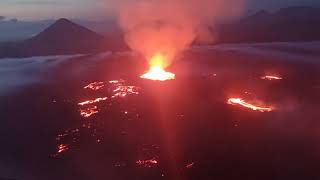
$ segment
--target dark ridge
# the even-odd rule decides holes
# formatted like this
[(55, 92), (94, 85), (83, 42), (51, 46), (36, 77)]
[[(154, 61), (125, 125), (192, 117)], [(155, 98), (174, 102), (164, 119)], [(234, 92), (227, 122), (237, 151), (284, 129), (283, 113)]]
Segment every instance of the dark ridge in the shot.
[(23, 43), (24, 49), (26, 49), (28, 53), (32, 53), (29, 55), (49, 55), (64, 54), (87, 53), (92, 53), (101, 51), (105, 50), (104, 45), (105, 41), (104, 37), (82, 26), (76, 24), (66, 19), (60, 19), (36, 36), (28, 40)]
[(110, 50), (120, 50), (125, 48), (124, 43), (120, 43), (113, 39), (109, 38), (108, 39), (101, 35), (85, 27), (79, 25), (67, 19), (62, 18), (58, 20), (46, 29), (34, 37), (31, 38), (20, 43), (15, 43), (0, 45), (0, 57), (21, 57), (40, 56), (57, 55), (78, 54), (82, 54), (97, 53)]
[(290, 7), (281, 9), (274, 13), (270, 13), (265, 11), (260, 11), (250, 16), (244, 18), (237, 22), (230, 24), (221, 26), (219, 32), (219, 38), (215, 43), (239, 43), (262, 42), (279, 42), (302, 41), (315, 41), (320, 40), (320, 8), (310, 7), (301, 7)]

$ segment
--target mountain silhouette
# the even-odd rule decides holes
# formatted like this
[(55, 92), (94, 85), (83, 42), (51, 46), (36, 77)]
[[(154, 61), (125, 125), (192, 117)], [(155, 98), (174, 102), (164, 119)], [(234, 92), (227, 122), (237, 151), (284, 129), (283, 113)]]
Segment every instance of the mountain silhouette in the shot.
[(219, 34), (220, 34), (219, 38), (218, 43), (231, 43), (254, 42), (269, 42), (292, 41), (311, 41), (320, 40), (320, 8), (310, 7), (289, 7), (287, 8), (283, 8), (279, 10), (274, 13), (270, 13), (266, 11), (260, 11), (250, 16), (244, 18), (237, 22), (220, 27)]
[(96, 53), (110, 50), (117, 50), (126, 48), (122, 43), (117, 42), (113, 39), (108, 39), (103, 36), (96, 33), (84, 27), (74, 23), (69, 20), (65, 19), (59, 19), (54, 23), (46, 29), (37, 35), (29, 39), (22, 42), (16, 43), (7, 44), (0, 46), (0, 57), (21, 57), (40, 56), (55, 55), (78, 54)]
[(87, 53), (100, 51), (104, 50), (104, 46), (105, 41), (104, 37), (86, 28), (76, 24), (66, 19), (60, 19), (52, 25), (36, 36), (28, 40), (23, 43), (25, 49), (27, 49), (29, 53), (40, 55), (49, 55), (64, 54), (83, 53)]
[[(320, 8), (296, 6), (294, 7), (283, 8), (273, 13), (262, 10), (241, 19), (235, 22), (218, 26), (212, 30), (215, 35), (218, 34), (215, 44), (224, 43), (245, 43), (268, 42), (312, 41), (320, 41)], [(116, 51), (129, 49), (125, 43), (123, 34), (114, 32), (111, 36), (107, 37), (103, 36), (84, 27), (74, 23), (66, 19), (60, 19), (37, 35), (29, 39), (22, 42), (0, 44), (0, 58), (7, 57), (20, 57), (41, 56), (54, 55), (79, 54), (96, 53), (109, 50)], [(198, 42), (193, 43), (198, 45)]]

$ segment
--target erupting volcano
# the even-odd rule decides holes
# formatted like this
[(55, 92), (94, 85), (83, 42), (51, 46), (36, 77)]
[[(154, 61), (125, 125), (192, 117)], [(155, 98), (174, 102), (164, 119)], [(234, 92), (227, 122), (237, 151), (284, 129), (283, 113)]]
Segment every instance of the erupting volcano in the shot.
[(175, 74), (165, 71), (166, 63), (166, 57), (161, 54), (155, 54), (151, 59), (149, 63), (150, 67), (149, 71), (146, 73), (140, 76), (141, 78), (158, 81), (163, 81), (175, 79)]

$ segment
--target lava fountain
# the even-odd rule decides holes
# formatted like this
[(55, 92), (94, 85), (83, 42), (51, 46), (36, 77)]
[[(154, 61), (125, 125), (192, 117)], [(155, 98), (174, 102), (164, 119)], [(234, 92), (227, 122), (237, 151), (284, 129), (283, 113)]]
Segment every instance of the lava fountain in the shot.
[(175, 79), (175, 74), (165, 71), (166, 63), (166, 57), (161, 54), (155, 54), (151, 59), (149, 63), (150, 67), (149, 71), (139, 77), (146, 79), (157, 81), (162, 81), (171, 80)]

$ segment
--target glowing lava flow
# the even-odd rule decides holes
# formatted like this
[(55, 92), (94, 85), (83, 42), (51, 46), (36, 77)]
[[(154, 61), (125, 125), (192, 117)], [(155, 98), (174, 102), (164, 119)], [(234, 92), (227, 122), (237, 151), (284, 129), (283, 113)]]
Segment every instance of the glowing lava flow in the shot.
[(67, 151), (69, 149), (68, 146), (69, 145), (61, 144), (58, 146), (58, 150), (57, 153), (61, 153)]
[(118, 86), (117, 88), (113, 90), (114, 94), (111, 98), (121, 97), (122, 98), (126, 97), (127, 95), (136, 94), (136, 95), (139, 94), (138, 89), (137, 87), (133, 86), (120, 86), (122, 85)]
[(253, 105), (244, 101), (243, 99), (239, 98), (231, 98), (229, 99), (228, 100), (228, 104), (235, 105), (240, 105), (247, 108), (251, 109), (255, 111), (266, 112), (270, 112), (274, 109), (271, 107), (261, 107)]
[[(99, 111), (98, 112), (98, 107), (96, 106), (92, 106), (94, 107), (80, 108), (80, 115), (86, 118), (87, 118), (93, 115), (98, 113)], [(101, 102), (101, 101), (105, 101), (109, 98), (106, 97), (102, 97), (104, 98), (97, 98), (93, 100), (89, 100), (82, 102), (78, 103), (79, 106), (85, 106), (90, 105)]]
[(95, 82), (91, 83), (88, 85), (83, 88), (85, 89), (98, 90), (103, 88), (105, 86), (104, 83), (105, 82)]
[(80, 115), (86, 118), (87, 118), (93, 115), (98, 113), (100, 111), (96, 110), (99, 108), (96, 106), (92, 107), (89, 107), (85, 109), (80, 109)]
[(78, 105), (82, 106), (92, 104), (97, 103), (101, 101), (104, 101), (108, 99), (107, 97), (102, 97), (104, 98), (97, 98), (93, 100), (89, 100), (82, 102), (78, 103)]
[(149, 168), (154, 167), (158, 164), (158, 161), (154, 158), (146, 160), (137, 160), (136, 163), (138, 166)]
[(140, 76), (141, 78), (158, 81), (163, 81), (175, 79), (175, 74), (174, 74), (170, 72), (166, 72), (164, 69), (166, 65), (165, 66), (165, 61), (166, 61), (164, 56), (160, 54), (157, 54), (151, 58), (150, 64), (150, 68), (148, 72)]
[(269, 75), (261, 77), (261, 79), (266, 80), (282, 80), (282, 77), (274, 76)]

